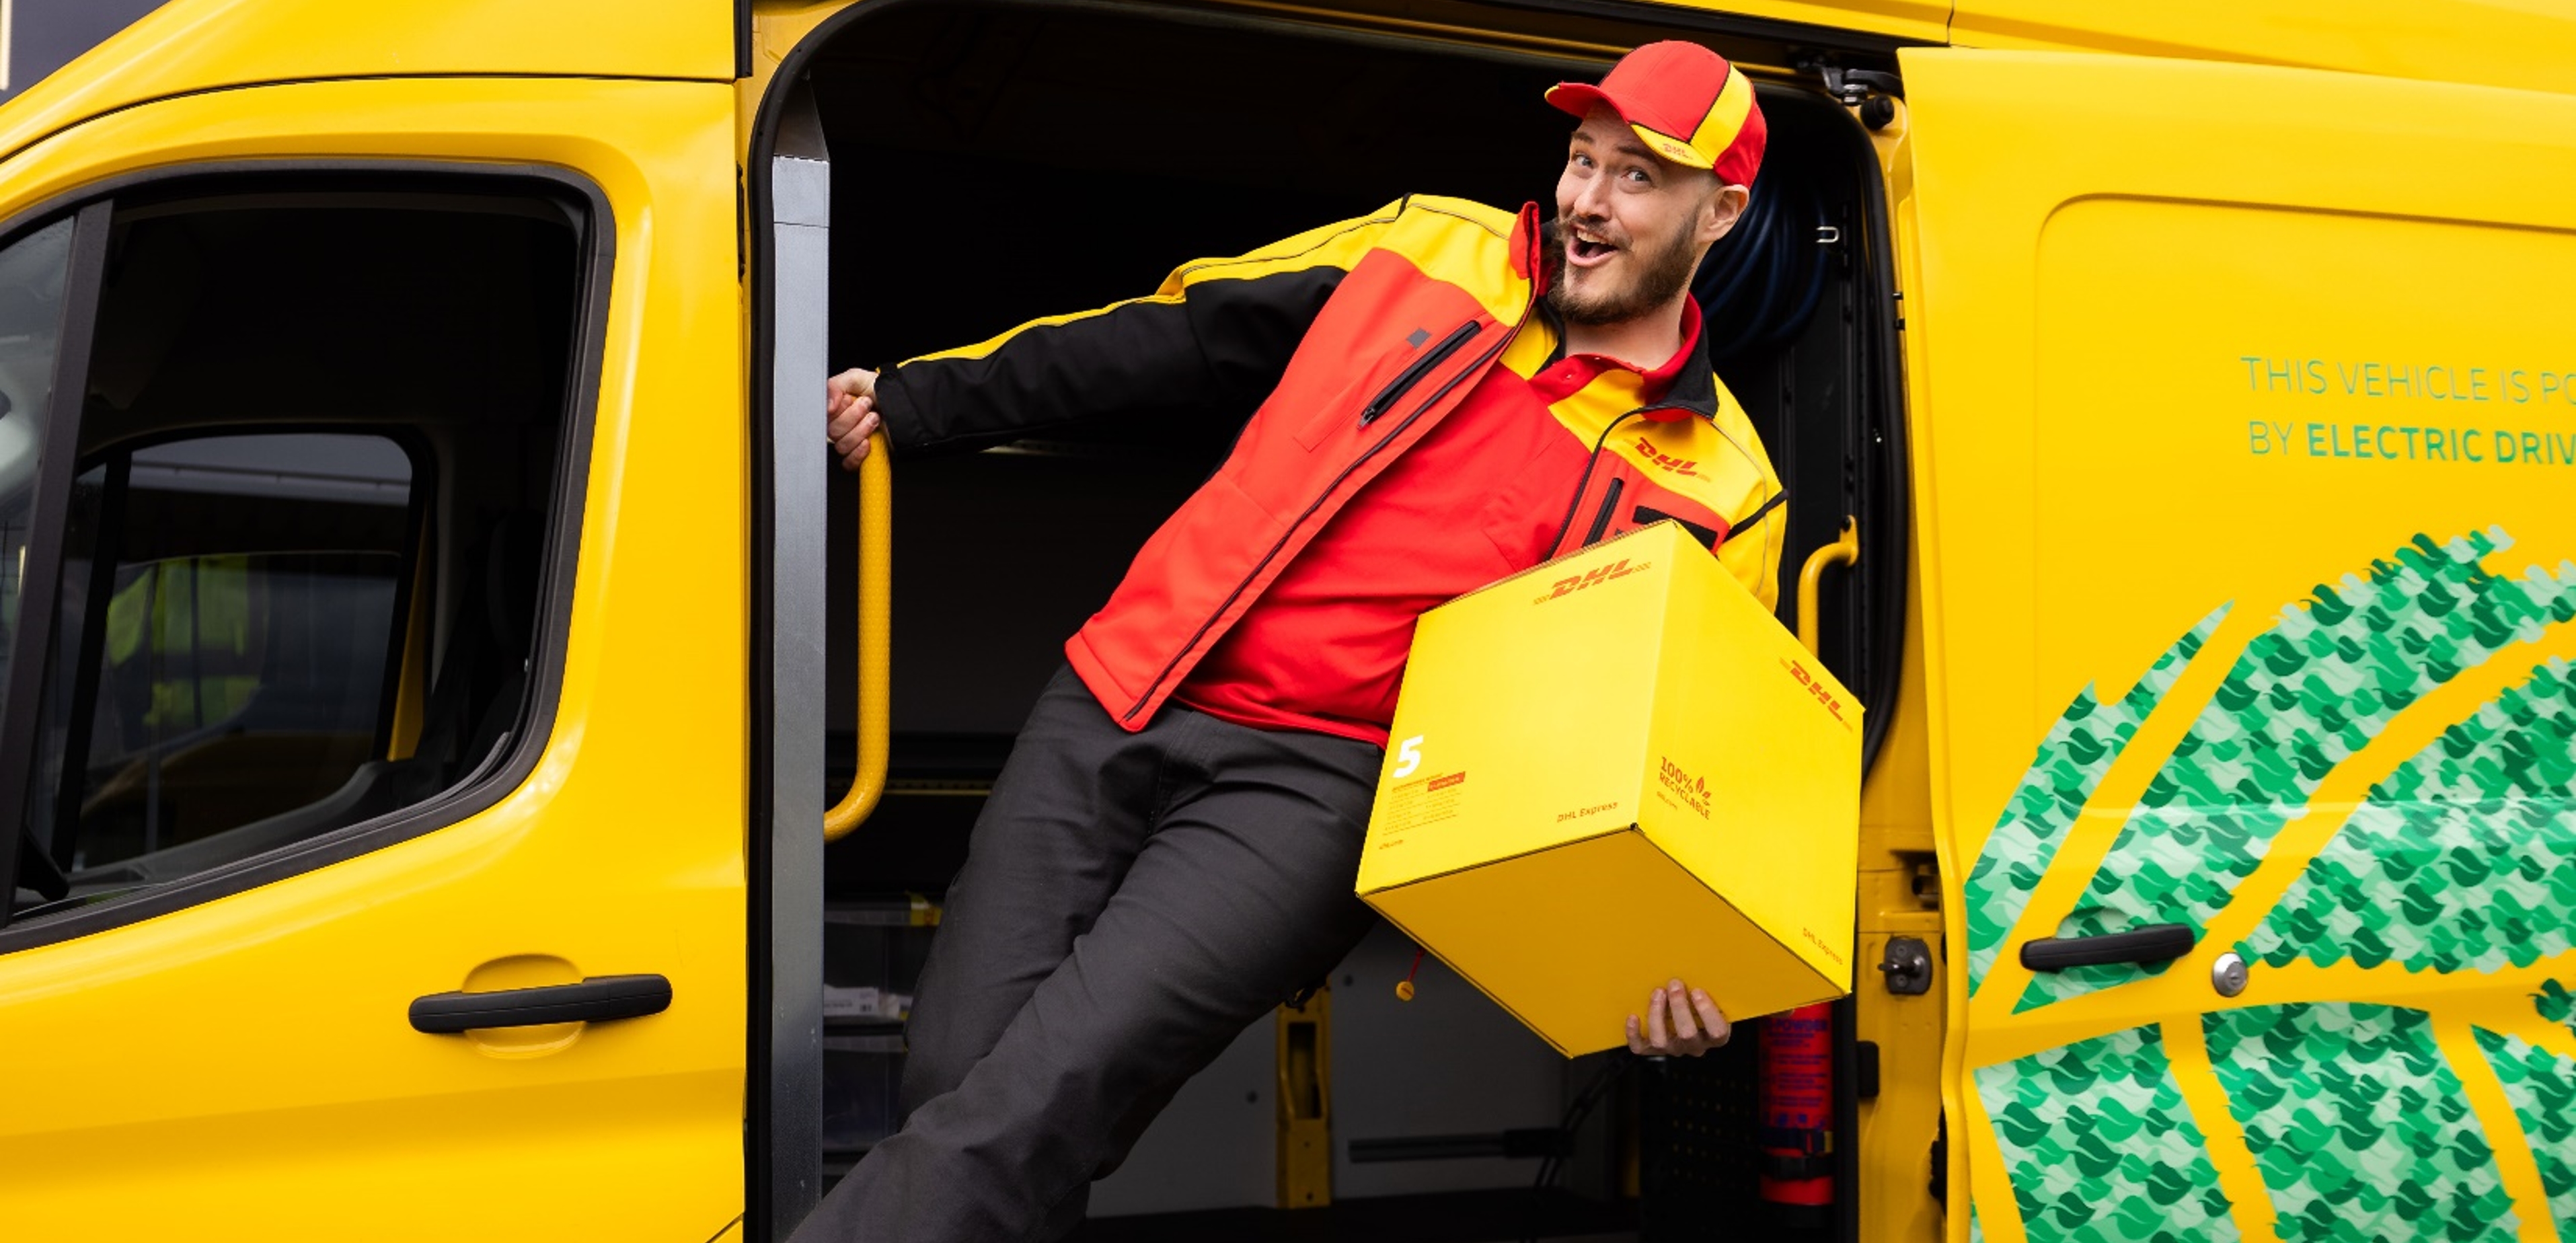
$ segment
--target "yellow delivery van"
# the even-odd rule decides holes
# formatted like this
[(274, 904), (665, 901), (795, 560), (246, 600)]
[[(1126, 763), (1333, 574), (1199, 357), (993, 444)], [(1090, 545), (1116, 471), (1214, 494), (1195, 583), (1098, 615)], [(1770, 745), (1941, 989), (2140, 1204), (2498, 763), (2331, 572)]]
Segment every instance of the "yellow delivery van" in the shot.
[(15, 1239), (779, 1239), (889, 1126), (902, 1014), (972, 815), (1065, 636), (1235, 434), (1207, 411), (1155, 410), (855, 479), (831, 472), (818, 438), (822, 378), (1152, 289), (1163, 273), (1424, 191), (1514, 205), (1545, 190), (1565, 129), (1538, 92), (1655, 38), (1704, 40), (1756, 76), (1773, 138), (1752, 212), (1699, 278), (1711, 343), (1788, 487), (1781, 608), (1862, 711), (1851, 996), (1832, 1008), (1829, 1125), (1784, 1137), (1763, 1121), (1762, 1035), (1601, 1086), (1390, 934), (1201, 1077), (1095, 1197), (1094, 1237), (1241, 1237), (1265, 1204), (1360, 1238), (1424, 1238), (1405, 1211), (1501, 1237), (1764, 1231), (1772, 1188), (1799, 1181), (1805, 1236), (1860, 1240), (2523, 1238), (2576, 1230), (2576, 672), (2576, 206), (2576, 12), (2451, 0), (2086, 5), (2043, 0), (824, 0), (466, 1), (173, 0), (0, 108), (0, 1229)]

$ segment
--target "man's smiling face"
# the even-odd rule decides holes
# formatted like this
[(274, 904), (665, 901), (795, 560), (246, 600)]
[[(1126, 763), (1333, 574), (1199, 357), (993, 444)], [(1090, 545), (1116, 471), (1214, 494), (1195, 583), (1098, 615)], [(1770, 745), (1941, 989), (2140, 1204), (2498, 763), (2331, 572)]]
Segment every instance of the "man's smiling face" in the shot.
[(1556, 193), (1557, 237), (1564, 261), (1549, 295), (1552, 305), (1570, 324), (1615, 324), (1637, 319), (1668, 305), (1682, 292), (1707, 247), (1732, 227), (1746, 199), (1743, 186), (1722, 186), (1712, 173), (1659, 160), (1612, 109), (1596, 105), (1573, 135)]

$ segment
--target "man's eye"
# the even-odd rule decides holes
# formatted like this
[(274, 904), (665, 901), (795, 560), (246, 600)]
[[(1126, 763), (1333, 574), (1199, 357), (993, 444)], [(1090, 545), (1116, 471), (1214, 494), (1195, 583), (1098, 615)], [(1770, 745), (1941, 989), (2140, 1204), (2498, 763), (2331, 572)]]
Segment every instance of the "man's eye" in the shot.
[(1642, 169), (1631, 169), (1624, 174), (1627, 179), (1638, 184), (1651, 184), (1651, 177)]

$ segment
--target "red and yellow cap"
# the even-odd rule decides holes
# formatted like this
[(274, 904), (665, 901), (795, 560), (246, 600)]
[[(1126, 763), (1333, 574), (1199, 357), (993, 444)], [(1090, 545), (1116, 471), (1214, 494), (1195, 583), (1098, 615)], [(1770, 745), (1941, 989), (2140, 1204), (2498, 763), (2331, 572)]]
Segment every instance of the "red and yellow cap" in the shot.
[(1725, 183), (1750, 186), (1757, 174), (1767, 142), (1767, 127), (1750, 81), (1717, 53), (1691, 42), (1665, 41), (1641, 45), (1622, 58), (1599, 84), (1561, 83), (1547, 91), (1546, 101), (1563, 111), (1582, 118), (1596, 105), (1609, 106), (1660, 157), (1677, 164), (1711, 170)]

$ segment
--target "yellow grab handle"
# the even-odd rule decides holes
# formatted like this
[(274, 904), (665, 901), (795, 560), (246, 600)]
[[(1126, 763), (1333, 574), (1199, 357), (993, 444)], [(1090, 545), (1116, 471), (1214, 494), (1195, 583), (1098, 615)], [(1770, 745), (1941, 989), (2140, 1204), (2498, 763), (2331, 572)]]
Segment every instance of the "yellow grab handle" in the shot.
[(891, 494), (887, 439), (881, 432), (871, 438), (870, 450), (860, 467), (858, 599), (858, 766), (848, 793), (823, 817), (826, 841), (839, 840), (866, 819), (877, 806), (886, 785), (890, 732)]
[(1797, 635), (1801, 643), (1813, 655), (1817, 650), (1819, 594), (1821, 573), (1831, 565), (1850, 565), (1856, 563), (1860, 552), (1855, 519), (1847, 515), (1839, 540), (1814, 551), (1806, 560), (1800, 572), (1797, 593)]

